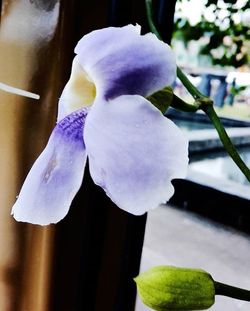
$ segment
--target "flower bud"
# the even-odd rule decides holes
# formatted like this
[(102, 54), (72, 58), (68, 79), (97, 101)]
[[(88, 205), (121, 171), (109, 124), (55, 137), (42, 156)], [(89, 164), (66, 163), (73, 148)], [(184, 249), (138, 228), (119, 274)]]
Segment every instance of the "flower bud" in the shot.
[(170, 266), (157, 266), (141, 274), (137, 277), (135, 279), (140, 296), (144, 304), (157, 311), (178, 310), (200, 310), (210, 308), (214, 303), (215, 291), (214, 282), (210, 274), (202, 270), (196, 269), (179, 268)]

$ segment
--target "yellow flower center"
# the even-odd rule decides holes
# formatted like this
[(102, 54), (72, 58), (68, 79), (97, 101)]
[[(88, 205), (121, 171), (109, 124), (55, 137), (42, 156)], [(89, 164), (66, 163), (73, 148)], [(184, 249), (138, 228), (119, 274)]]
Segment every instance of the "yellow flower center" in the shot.
[(68, 112), (72, 112), (81, 108), (92, 104), (96, 96), (96, 88), (93, 82), (88, 75), (83, 69), (75, 57), (73, 62), (71, 75), (69, 80), (65, 88), (63, 96), (63, 101), (66, 108)]

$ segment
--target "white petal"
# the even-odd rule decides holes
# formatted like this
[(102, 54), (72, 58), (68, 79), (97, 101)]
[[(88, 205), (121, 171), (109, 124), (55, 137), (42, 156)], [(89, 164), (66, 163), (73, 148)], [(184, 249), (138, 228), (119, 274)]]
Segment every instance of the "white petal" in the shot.
[(174, 191), (171, 180), (175, 178), (181, 178), (185, 177), (188, 163), (188, 144), (185, 136), (175, 124), (166, 118), (153, 106), (146, 100), (140, 96), (122, 96), (108, 102), (96, 102), (88, 116), (85, 126), (84, 137), (90, 165), (90, 172), (94, 182), (102, 187), (110, 198), (121, 208), (135, 215), (140, 215), (166, 201), (173, 195)]

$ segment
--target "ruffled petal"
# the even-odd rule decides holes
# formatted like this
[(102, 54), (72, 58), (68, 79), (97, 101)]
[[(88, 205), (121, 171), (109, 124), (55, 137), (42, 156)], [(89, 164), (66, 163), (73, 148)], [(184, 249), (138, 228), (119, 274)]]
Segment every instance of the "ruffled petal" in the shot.
[(135, 215), (140, 215), (166, 201), (173, 195), (174, 191), (171, 180), (175, 178), (184, 178), (186, 174), (188, 162), (188, 143), (186, 137), (181, 131), (173, 122), (166, 118), (153, 106), (145, 99), (140, 96), (125, 95), (108, 102), (95, 102), (85, 124), (84, 138), (89, 159), (90, 172), (94, 182), (102, 187), (110, 198), (121, 208)]
[(136, 94), (146, 97), (151, 94), (174, 82), (176, 75), (176, 66), (174, 54), (168, 45), (157, 39), (155, 35), (151, 33), (144, 35), (140, 35), (140, 26), (129, 25), (121, 28), (115, 28), (111, 27), (91, 32), (80, 40), (75, 50), (78, 55), (79, 62), (94, 82), (96, 86), (97, 94), (106, 99), (106, 100), (113, 99), (121, 95)]
[(81, 109), (71, 114), (58, 123), (53, 131), (46, 147), (34, 164), (26, 179), (16, 202), (12, 209), (12, 213), (15, 219), (19, 221), (29, 222), (35, 224), (46, 225), (51, 223), (55, 223), (62, 219), (68, 212), (70, 205), (82, 182), (86, 160), (86, 155), (85, 146), (83, 140), (83, 128), (87, 113), (87, 109)]

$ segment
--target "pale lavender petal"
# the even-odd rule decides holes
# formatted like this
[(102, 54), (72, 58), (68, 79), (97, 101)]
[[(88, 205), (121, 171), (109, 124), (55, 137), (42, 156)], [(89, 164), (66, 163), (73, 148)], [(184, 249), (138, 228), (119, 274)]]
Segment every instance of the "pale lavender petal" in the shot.
[(100, 59), (106, 57), (110, 54), (115, 51), (120, 51), (121, 45), (125, 46), (140, 35), (141, 29), (140, 25), (128, 25), (123, 27), (111, 27), (95, 30), (83, 36), (81, 40), (78, 43), (75, 48), (75, 53), (79, 55), (85, 55), (86, 58), (82, 61), (89, 68), (93, 67)]
[(175, 178), (181, 178), (185, 177), (188, 163), (188, 143), (186, 137), (174, 123), (166, 118), (153, 106), (145, 99), (140, 96), (125, 95), (117, 98), (108, 102), (96, 102), (93, 107), (86, 121), (84, 134), (84, 138), (89, 159), (90, 169), (91, 175), (95, 183), (101, 186), (106, 192), (109, 197), (121, 208), (133, 214), (138, 215), (156, 207), (160, 204), (166, 202), (173, 195), (174, 191), (171, 180)]
[(142, 36), (139, 34), (140, 26), (129, 25), (121, 28), (107, 28), (92, 32), (81, 39), (78, 44), (75, 50), (78, 55), (78, 61), (94, 82), (96, 86), (98, 95), (103, 96), (106, 100), (113, 99), (117, 96), (131, 94), (137, 94), (146, 97), (151, 94), (174, 82), (176, 75), (176, 66), (174, 54), (168, 45), (157, 39), (155, 35), (151, 33)]
[(51, 135), (48, 144), (31, 169), (24, 183), (15, 205), (13, 206), (12, 213), (15, 219), (19, 221), (29, 222), (35, 224), (46, 225), (51, 223), (55, 223), (62, 219), (68, 212), (70, 205), (82, 182), (86, 160), (86, 155), (85, 146), (83, 142), (83, 129), (85, 118), (87, 114), (87, 110), (82, 109), (71, 114), (58, 123)]

